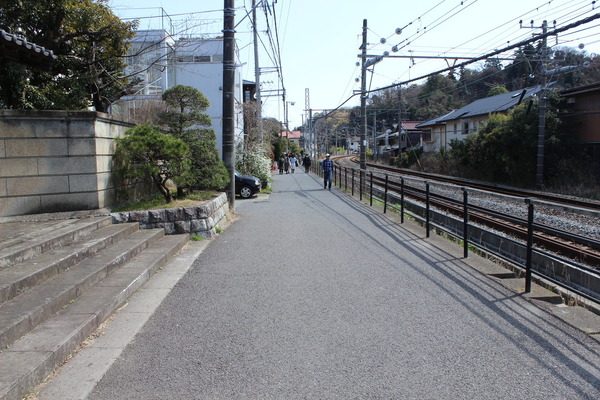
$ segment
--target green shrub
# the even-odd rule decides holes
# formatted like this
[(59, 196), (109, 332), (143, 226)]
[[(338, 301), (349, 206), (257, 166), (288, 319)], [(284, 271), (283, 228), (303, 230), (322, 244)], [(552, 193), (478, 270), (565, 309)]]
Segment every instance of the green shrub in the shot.
[(150, 181), (157, 186), (167, 203), (172, 202), (172, 196), (167, 184), (172, 181), (176, 186), (189, 184), (192, 179), (191, 173), (190, 150), (185, 142), (148, 125), (139, 125), (127, 130), (125, 136), (116, 139), (116, 149), (114, 157), (116, 165), (116, 171), (119, 176), (125, 179)]

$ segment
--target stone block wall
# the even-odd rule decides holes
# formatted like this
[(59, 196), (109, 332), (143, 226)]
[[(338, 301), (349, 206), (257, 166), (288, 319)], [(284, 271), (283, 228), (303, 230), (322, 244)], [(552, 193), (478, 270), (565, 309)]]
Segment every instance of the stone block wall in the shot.
[(212, 237), (216, 232), (216, 227), (224, 225), (229, 208), (226, 194), (223, 193), (208, 202), (198, 206), (139, 211), (135, 211), (111, 213), (113, 219), (113, 223), (121, 223), (138, 222), (141, 229), (145, 229), (164, 228), (166, 234), (195, 234), (207, 238)]
[(0, 110), (0, 216), (6, 216), (67, 211), (101, 209), (117, 203), (117, 189), (112, 172), (112, 156), (115, 144), (114, 139), (122, 135), (125, 130), (133, 125), (117, 120), (108, 114), (84, 111), (52, 111)]

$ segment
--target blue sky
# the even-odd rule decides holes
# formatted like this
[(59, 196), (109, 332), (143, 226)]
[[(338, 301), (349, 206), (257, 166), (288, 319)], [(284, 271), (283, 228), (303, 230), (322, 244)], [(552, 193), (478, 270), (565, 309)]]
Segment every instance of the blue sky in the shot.
[[(600, 13), (600, 5), (594, 10), (591, 0), (370, 0), (278, 0), (273, 9), (278, 25), (284, 83), (288, 100), (296, 103), (289, 108), (290, 127), (301, 125), (305, 111), (305, 88), (310, 90), (310, 108), (315, 109), (330, 109), (338, 106), (360, 88), (360, 69), (355, 65), (362, 37), (363, 19), (367, 19), (368, 29), (369, 54), (379, 55), (386, 51), (393, 55), (476, 57), (540, 33), (542, 21), (547, 18), (551, 27), (555, 19), (558, 27)], [(140, 29), (160, 28), (162, 23), (170, 20), (176, 32), (219, 35), (223, 25), (223, 0), (178, 1), (150, 0), (110, 0), (109, 4), (120, 18), (140, 17)], [(387, 58), (376, 65), (366, 84), (373, 89), (415, 78), (448, 67), (447, 61), (442, 59), (406, 58)], [(239, 22), (250, 8), (252, 0), (235, 0), (238, 45), (240, 50), (243, 78), (254, 81), (254, 58), (249, 19)], [(582, 42), (587, 53), (600, 53), (600, 19), (549, 39), (549, 45), (577, 47)], [(259, 59), (262, 72), (263, 89), (276, 90), (282, 88), (275, 73), (270, 72), (268, 67), (273, 67), (272, 55), (261, 46)], [(281, 97), (265, 97), (264, 102), (264, 115), (284, 120)], [(259, 31), (267, 31), (263, 10), (259, 14)], [(354, 106), (361, 102), (356, 95), (345, 105)], [(394, 44), (401, 48), (396, 54), (391, 50)], [(262, 33), (263, 41), (268, 48), (266, 34)], [(171, 18), (158, 18), (164, 12)], [(396, 28), (402, 28), (402, 33), (396, 34)], [(519, 24), (520, 19), (524, 21), (522, 29)]]

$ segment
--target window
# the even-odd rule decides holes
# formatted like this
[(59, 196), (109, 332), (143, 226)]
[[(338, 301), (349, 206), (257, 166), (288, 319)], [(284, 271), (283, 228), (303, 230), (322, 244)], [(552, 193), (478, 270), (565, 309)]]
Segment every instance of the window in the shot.
[(467, 135), (469, 132), (469, 123), (470, 122), (466, 121), (464, 122), (463, 123), (463, 129), (462, 133), (463, 135)]
[(202, 63), (211, 62), (211, 57), (209, 56), (194, 56), (194, 62), (197, 63)]
[(188, 55), (184, 56), (178, 56), (175, 60), (179, 63), (206, 63), (211, 62), (211, 56), (197, 56)]

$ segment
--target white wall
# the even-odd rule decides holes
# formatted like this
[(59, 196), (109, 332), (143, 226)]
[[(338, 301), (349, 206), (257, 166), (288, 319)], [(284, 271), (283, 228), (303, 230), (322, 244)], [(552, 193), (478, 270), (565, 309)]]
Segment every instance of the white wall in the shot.
[[(222, 157), (223, 133), (222, 113), (223, 109), (223, 66), (222, 62), (223, 56), (223, 39), (183, 39), (176, 42), (173, 67), (173, 85), (184, 85), (194, 87), (203, 93), (210, 103), (207, 113), (210, 117), (217, 139), (217, 147)], [(236, 105), (243, 101), (243, 91), (240, 67), (236, 69), (234, 94), (236, 101)], [(241, 109), (236, 108), (235, 129), (236, 137), (241, 137), (243, 133), (243, 115)], [(210, 57), (210, 61), (194, 62), (193, 57)], [(198, 61), (203, 59), (194, 59)]]

